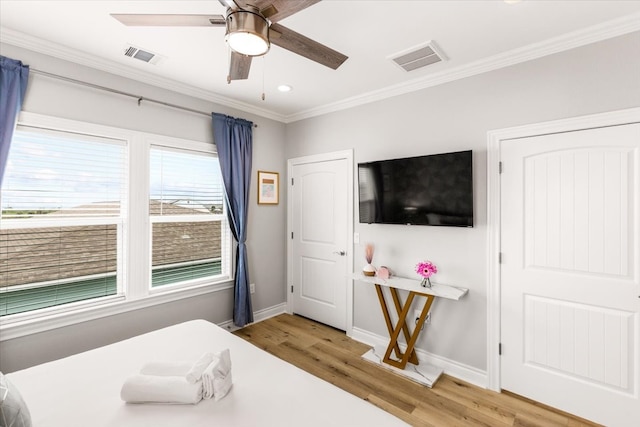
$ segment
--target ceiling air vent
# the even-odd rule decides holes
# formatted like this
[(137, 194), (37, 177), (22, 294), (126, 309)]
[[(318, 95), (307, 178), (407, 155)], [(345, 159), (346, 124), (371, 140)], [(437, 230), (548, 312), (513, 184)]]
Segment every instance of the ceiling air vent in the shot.
[(128, 57), (134, 58), (154, 65), (158, 64), (163, 57), (157, 54), (137, 47), (132, 45), (127, 45), (124, 49), (124, 55)]
[(433, 41), (429, 41), (429, 42), (393, 55), (389, 57), (394, 63), (406, 71), (411, 71), (433, 64), (448, 60), (437, 47)]

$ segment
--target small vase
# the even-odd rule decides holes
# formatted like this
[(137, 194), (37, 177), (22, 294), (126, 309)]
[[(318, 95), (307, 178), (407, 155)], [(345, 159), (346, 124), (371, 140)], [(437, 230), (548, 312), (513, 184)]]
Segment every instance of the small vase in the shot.
[(421, 282), (420, 285), (423, 287), (431, 288), (432, 286), (431, 281), (430, 283), (430, 278), (426, 277), (424, 277)]
[(363, 274), (368, 277), (372, 277), (375, 276), (376, 270), (374, 266), (370, 264), (366, 264), (363, 269)]

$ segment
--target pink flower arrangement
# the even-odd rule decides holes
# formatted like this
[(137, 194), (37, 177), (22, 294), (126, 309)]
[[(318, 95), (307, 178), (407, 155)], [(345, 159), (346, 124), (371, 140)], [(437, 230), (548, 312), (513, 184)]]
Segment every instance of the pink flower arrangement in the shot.
[(428, 278), (434, 274), (438, 272), (437, 268), (432, 262), (428, 261), (421, 261), (423, 262), (419, 262), (416, 266), (416, 272), (421, 276), (425, 278)]

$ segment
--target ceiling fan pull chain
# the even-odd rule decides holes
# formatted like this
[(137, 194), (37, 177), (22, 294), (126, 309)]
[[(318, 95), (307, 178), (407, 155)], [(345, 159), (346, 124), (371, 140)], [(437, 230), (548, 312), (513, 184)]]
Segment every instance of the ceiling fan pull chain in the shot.
[(226, 67), (228, 71), (227, 79), (227, 83), (230, 84), (231, 82), (231, 50), (227, 43), (227, 67)]
[(265, 56), (262, 56), (263, 65), (262, 72), (262, 101), (265, 101), (265, 75), (266, 61)]

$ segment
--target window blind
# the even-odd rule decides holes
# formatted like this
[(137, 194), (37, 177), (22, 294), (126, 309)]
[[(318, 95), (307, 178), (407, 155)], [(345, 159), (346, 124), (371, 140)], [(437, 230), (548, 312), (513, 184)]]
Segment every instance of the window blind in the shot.
[(224, 211), (222, 180), (218, 161), (214, 154), (159, 147), (152, 147), (150, 157), (150, 200), (149, 211), (152, 218), (152, 287), (175, 284), (224, 274), (227, 268), (222, 259), (229, 259), (229, 255), (221, 252), (230, 246), (224, 242), (229, 238)]
[(219, 163), (216, 156), (210, 153), (190, 152), (162, 147), (152, 147), (150, 157), (150, 214), (163, 216), (176, 215), (223, 214), (223, 188)]
[(119, 216), (121, 211), (125, 186), (125, 142), (83, 135), (18, 126), (13, 138), (2, 188), (2, 219), (40, 217), (44, 219), (52, 219), (58, 217), (72, 218), (94, 216)]
[(121, 256), (121, 244), (122, 214), (125, 209), (126, 178), (125, 174), (126, 146), (124, 142), (86, 135), (18, 126), (13, 138), (0, 197), (0, 316), (89, 299), (117, 294), (118, 260)]

